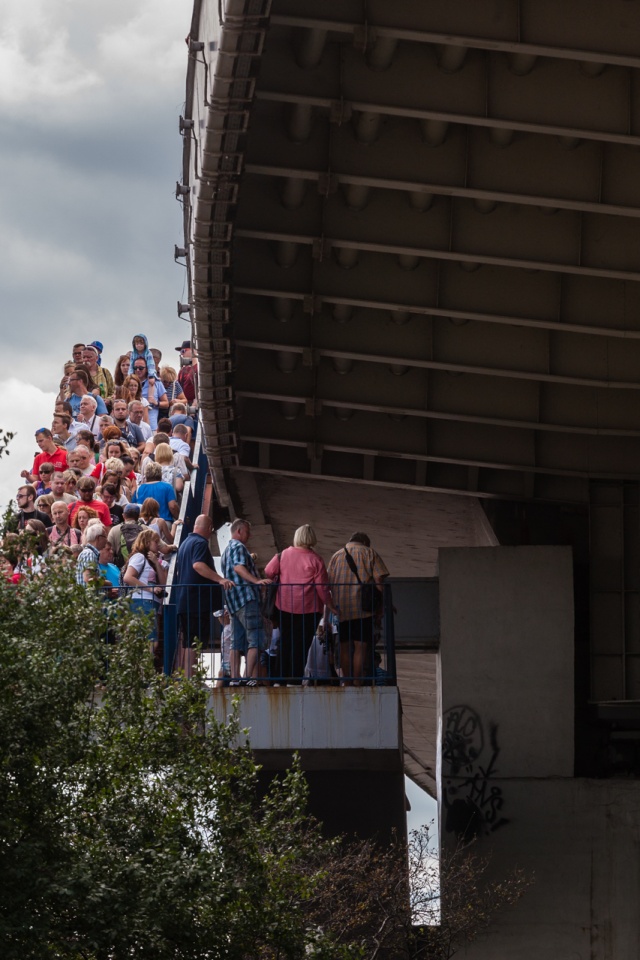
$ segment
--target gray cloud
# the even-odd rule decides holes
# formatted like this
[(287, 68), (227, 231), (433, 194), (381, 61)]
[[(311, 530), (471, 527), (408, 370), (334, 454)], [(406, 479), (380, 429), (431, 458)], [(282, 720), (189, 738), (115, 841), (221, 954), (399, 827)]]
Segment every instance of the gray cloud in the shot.
[[(173, 307), (183, 289), (183, 269), (172, 265), (172, 244), (181, 237), (181, 210), (172, 192), (181, 170), (181, 144), (176, 125), (185, 71), (179, 70), (168, 90), (166, 78), (150, 76), (129, 88), (118, 74), (105, 72), (99, 84), (53, 101), (48, 111), (37, 105), (13, 104), (0, 108), (0, 209), (0, 243), (5, 253), (0, 263), (0, 284), (3, 294), (3, 314), (10, 319), (3, 331), (5, 362), (14, 363), (13, 351), (23, 349), (25, 327), (42, 332), (50, 341), (68, 332), (70, 342), (88, 333), (88, 324), (114, 356), (130, 341), (130, 331), (151, 323), (158, 337), (174, 339), (179, 323)], [(49, 374), (54, 380), (68, 349), (55, 349), (56, 369)], [(84, 55), (96, 49), (97, 37), (88, 34)], [(82, 47), (82, 30), (74, 24), (75, 47)], [(97, 18), (85, 15), (79, 19), (85, 30)], [(136, 4), (143, 11), (149, 4)]]
[[(1, 380), (13, 377), (46, 393), (57, 389), (63, 363), (76, 339), (99, 339), (105, 344), (104, 361), (110, 368), (136, 332), (144, 332), (175, 363), (173, 347), (189, 334), (188, 325), (176, 317), (175, 302), (184, 295), (184, 269), (172, 263), (173, 244), (182, 239), (182, 211), (174, 196), (175, 181), (180, 178), (182, 149), (176, 121), (182, 109), (187, 58), (184, 42), (191, 16), (191, 0), (110, 0), (109, 4), (87, 4), (85, 0), (5, 0), (0, 37), (0, 290), (2, 297)], [(18, 396), (8, 404), (5, 390), (0, 426), (30, 435), (36, 427)], [(42, 419), (42, 403), (37, 403), (38, 415)], [(0, 475), (8, 466), (0, 461)]]

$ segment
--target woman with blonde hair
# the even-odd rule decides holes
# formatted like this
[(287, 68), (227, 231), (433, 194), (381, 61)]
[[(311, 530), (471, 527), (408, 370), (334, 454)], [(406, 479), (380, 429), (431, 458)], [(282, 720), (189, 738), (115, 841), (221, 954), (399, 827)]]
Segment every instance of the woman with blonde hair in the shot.
[(154, 450), (155, 462), (161, 465), (162, 469), (162, 480), (172, 485), (177, 494), (181, 493), (184, 487), (184, 476), (176, 465), (175, 461), (174, 452), (168, 443), (159, 443)]
[(130, 595), (132, 607), (154, 616), (153, 625), (150, 637), (156, 667), (160, 669), (157, 615), (164, 592), (162, 588), (167, 578), (167, 570), (159, 556), (160, 536), (155, 530), (148, 528), (141, 531), (133, 544), (124, 574), (123, 581), (126, 586), (134, 588)]
[(177, 373), (175, 369), (169, 366), (163, 366), (160, 371), (160, 378), (162, 383), (165, 388), (169, 403), (176, 401), (186, 402), (186, 398), (183, 392), (180, 384), (177, 379)]
[[(173, 545), (174, 541), (176, 526), (181, 524), (181, 520), (175, 520), (171, 526), (159, 515), (159, 502), (152, 497), (148, 497), (142, 502), (140, 513), (140, 521), (150, 528), (156, 531), (167, 545)], [(163, 551), (161, 546), (161, 552), (170, 552), (168, 551)]]
[(301, 684), (309, 649), (325, 606), (335, 612), (328, 584), (328, 575), (324, 561), (314, 549), (318, 541), (313, 528), (307, 523), (295, 531), (292, 545), (273, 557), (265, 569), (265, 576), (279, 581), (276, 602), (280, 631), (280, 641), (275, 676), (282, 682)]

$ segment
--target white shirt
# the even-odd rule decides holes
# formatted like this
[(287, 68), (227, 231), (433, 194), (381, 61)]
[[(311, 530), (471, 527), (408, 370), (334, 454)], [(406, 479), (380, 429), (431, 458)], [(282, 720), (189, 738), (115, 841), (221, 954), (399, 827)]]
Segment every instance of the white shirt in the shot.
[(153, 431), (151, 425), (145, 422), (146, 421), (142, 421), (137, 425), (142, 432), (145, 441), (151, 439), (153, 435)]
[(190, 452), (190, 448), (188, 444), (184, 441), (177, 437), (170, 437), (169, 443), (174, 453), (178, 453), (184, 457), (189, 457)]

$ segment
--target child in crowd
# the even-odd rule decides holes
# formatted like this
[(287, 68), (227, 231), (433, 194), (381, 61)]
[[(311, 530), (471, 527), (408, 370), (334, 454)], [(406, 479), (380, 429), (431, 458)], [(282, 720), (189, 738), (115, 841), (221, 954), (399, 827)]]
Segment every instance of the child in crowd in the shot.
[(222, 626), (221, 643), (221, 658), (219, 671), (215, 686), (217, 687), (229, 685), (230, 675), (230, 656), (232, 629), (229, 612), (225, 605), (222, 609), (215, 611), (214, 616), (218, 619)]
[(38, 478), (35, 485), (37, 497), (51, 493), (51, 481), (54, 471), (54, 463), (42, 463), (39, 468), (38, 473)]
[(148, 341), (145, 335), (134, 335), (132, 342), (132, 349), (130, 358), (129, 373), (130, 376), (134, 374), (134, 362), (141, 359), (146, 362), (148, 375), (150, 377), (157, 377), (156, 371), (155, 362), (152, 354), (148, 347)]

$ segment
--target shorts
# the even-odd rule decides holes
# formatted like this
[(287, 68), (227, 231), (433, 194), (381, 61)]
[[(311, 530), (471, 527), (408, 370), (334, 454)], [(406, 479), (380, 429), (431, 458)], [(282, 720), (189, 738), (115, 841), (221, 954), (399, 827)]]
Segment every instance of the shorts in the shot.
[(231, 640), (231, 650), (240, 652), (246, 655), (247, 649), (263, 649), (265, 642), (265, 635), (261, 611), (257, 600), (251, 600), (231, 615), (233, 628)]

